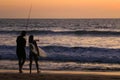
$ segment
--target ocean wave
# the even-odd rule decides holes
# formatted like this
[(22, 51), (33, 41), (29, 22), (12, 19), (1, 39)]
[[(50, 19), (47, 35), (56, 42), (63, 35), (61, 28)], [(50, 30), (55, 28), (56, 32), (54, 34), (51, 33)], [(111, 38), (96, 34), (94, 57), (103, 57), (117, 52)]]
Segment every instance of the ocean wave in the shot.
[[(46, 52), (47, 56), (46, 58), (41, 58), (39, 59), (45, 60), (60, 61), (70, 61), (85, 62), (91, 62), (106, 63), (120, 63), (120, 49), (111, 49), (105, 48), (89, 47), (72, 47), (56, 46), (43, 46), (45, 47), (40, 47)], [(16, 52), (16, 47), (14, 46), (9, 46), (1, 45), (0, 48), (0, 59), (5, 59), (9, 60), (10, 59), (15, 60), (17, 59)], [(28, 59), (29, 52), (28, 47), (26, 49), (27, 53), (27, 57)]]
[[(114, 36), (120, 36), (120, 32), (118, 31), (96, 31), (98, 30), (94, 31), (81, 30), (73, 31), (58, 31), (44, 30), (31, 30), (26, 32), (29, 34), (33, 34), (40, 35), (98, 35), (109, 36), (107, 35), (111, 36), (109, 35)], [(0, 31), (0, 34), (18, 34), (22, 31), (17, 30), (19, 31), (15, 31), (14, 30), (10, 31)]]

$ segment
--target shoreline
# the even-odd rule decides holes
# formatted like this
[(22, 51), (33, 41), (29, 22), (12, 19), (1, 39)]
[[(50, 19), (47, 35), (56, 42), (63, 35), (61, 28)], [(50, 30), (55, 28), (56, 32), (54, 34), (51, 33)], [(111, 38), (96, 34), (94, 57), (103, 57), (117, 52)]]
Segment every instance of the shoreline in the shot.
[(42, 70), (40, 74), (37, 74), (35, 69), (34, 71), (33, 69), (33, 73), (31, 74), (29, 74), (29, 70), (24, 70), (24, 73), (20, 74), (19, 72), (18, 74), (18, 70), (2, 70), (1, 68), (0, 73), (0, 78), (3, 80), (120, 80), (120, 72), (103, 72), (87, 71), (56, 71), (46, 70)]
[[(87, 75), (85, 74), (90, 75), (105, 75), (110, 76), (111, 75), (116, 76), (120, 76), (120, 71), (75, 71), (61, 70), (39, 70), (42, 72), (39, 74), (62, 74), (75, 75), (81, 75), (82, 74)], [(16, 73), (17, 74), (18, 73), (19, 75), (19, 71), (17, 70), (8, 70), (0, 69), (0, 73), (8, 73), (12, 74)], [(29, 74), (29, 70), (23, 70), (23, 74)], [(35, 74), (36, 74), (36, 70), (32, 70), (32, 73)]]
[[(62, 74), (75, 75), (83, 74), (96, 75), (108, 75), (108, 76), (112, 75), (116, 76), (120, 76), (120, 71), (75, 71), (71, 70), (73, 71), (63, 70), (39, 70), (42, 72), (39, 74)], [(19, 73), (19, 71), (17, 70), (8, 70), (0, 69), (0, 73)], [(29, 74), (29, 70), (23, 70), (23, 74)], [(32, 73), (35, 74), (36, 72), (36, 70), (32, 70)]]

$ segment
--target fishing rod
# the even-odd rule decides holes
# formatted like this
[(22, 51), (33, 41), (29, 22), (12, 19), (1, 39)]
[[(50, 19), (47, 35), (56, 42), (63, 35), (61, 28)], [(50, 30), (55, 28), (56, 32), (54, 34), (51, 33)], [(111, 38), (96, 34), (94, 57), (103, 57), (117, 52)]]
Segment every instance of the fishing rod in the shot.
[(28, 14), (28, 18), (26, 24), (26, 32), (28, 29), (28, 27), (30, 20), (32, 8), (32, 4), (31, 2), (30, 8)]

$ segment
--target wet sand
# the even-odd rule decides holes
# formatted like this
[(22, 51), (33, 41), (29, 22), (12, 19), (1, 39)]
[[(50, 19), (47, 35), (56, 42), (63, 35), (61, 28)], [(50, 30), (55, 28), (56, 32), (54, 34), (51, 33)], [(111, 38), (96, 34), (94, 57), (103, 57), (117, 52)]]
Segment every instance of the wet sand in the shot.
[(21, 74), (17, 72), (19, 71), (15, 70), (0, 70), (0, 80), (120, 80), (120, 72), (100, 72), (84, 71), (49, 71), (45, 70), (40, 72), (42, 73), (38, 74), (37, 74), (35, 70), (34, 70), (32, 74), (31, 73), (30, 75), (28, 70), (24, 71), (25, 72)]

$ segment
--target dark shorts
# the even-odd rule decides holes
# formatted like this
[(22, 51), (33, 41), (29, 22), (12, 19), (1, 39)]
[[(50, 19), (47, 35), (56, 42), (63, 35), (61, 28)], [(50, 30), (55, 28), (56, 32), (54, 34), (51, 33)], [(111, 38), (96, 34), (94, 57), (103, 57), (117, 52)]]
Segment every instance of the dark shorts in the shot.
[(21, 50), (17, 50), (16, 52), (18, 59), (26, 59), (26, 54), (25, 49)]
[(31, 62), (34, 58), (35, 61), (38, 61), (38, 56), (35, 54), (31, 52), (30, 53), (29, 58)]

